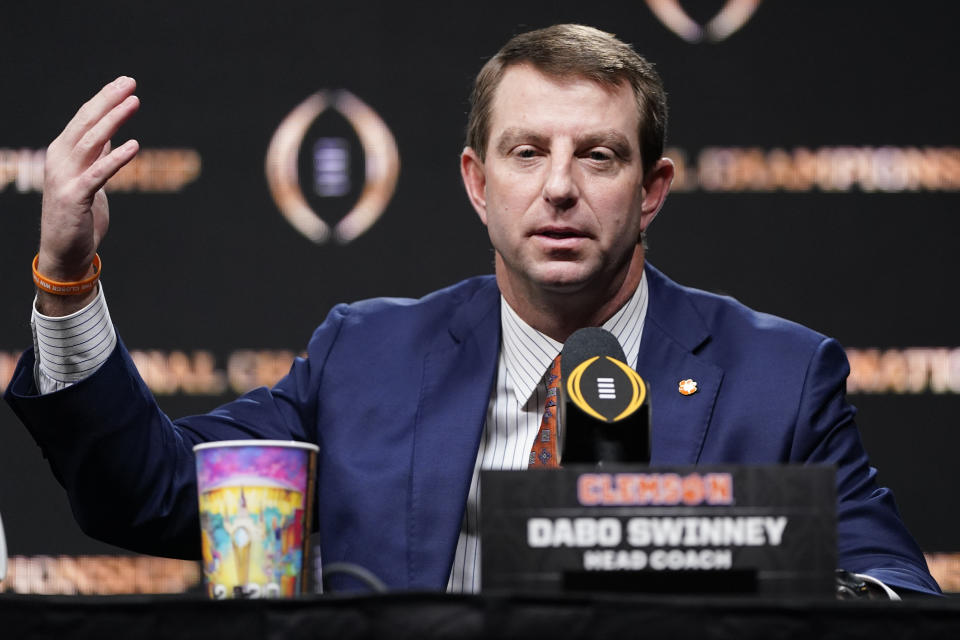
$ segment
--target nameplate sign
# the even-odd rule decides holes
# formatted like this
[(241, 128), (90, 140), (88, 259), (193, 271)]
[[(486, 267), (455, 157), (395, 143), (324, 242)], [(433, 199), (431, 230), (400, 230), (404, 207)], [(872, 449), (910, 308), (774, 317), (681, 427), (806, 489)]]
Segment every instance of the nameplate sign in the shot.
[(831, 595), (837, 558), (835, 472), (830, 466), (779, 465), (773, 466), (644, 467), (636, 466), (572, 466), (557, 470), (483, 471), (481, 475), (481, 580), (484, 589), (514, 589), (552, 592), (587, 590), (680, 593), (788, 594)]

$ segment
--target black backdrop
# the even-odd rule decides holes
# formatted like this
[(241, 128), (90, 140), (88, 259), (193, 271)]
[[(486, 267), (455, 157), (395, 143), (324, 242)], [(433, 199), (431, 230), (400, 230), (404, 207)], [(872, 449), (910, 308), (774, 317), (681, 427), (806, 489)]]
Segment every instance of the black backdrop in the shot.
[[(8, 382), (11, 356), (29, 345), (30, 261), (37, 245), (40, 195), (29, 179), (27, 152), (43, 150), (85, 99), (118, 74), (135, 76), (143, 108), (120, 135), (139, 139), (144, 150), (187, 150), (202, 159), (201, 172), (176, 191), (112, 192), (112, 228), (101, 250), (111, 314), (129, 348), (159, 353), (209, 351), (221, 371), (245, 349), (260, 352), (261, 365), (299, 351), (333, 303), (380, 295), (418, 296), (464, 277), (491, 271), (492, 251), (459, 183), (458, 164), (471, 79), (487, 57), (516, 32), (560, 22), (583, 22), (614, 32), (656, 63), (671, 97), (668, 144), (691, 170), (651, 227), (649, 259), (678, 282), (733, 295), (751, 306), (796, 320), (839, 339), (853, 353), (883, 352), (886, 372), (854, 394), (861, 431), (882, 482), (894, 488), (905, 519), (926, 551), (960, 551), (953, 485), (957, 483), (956, 391), (937, 392), (920, 371), (914, 388), (894, 394), (889, 388), (904, 375), (904, 350), (920, 347), (957, 348), (958, 309), (953, 290), (960, 162), (958, 146), (955, 29), (960, 7), (941, 2), (763, 2), (742, 28), (720, 42), (688, 43), (666, 27), (642, 0), (624, 2), (379, 3), (375, 2), (7, 3), (0, 15), (0, 295), (0, 388)], [(320, 89), (347, 89), (375, 110), (395, 135), (401, 162), (396, 192), (375, 226), (350, 244), (313, 244), (287, 223), (272, 198), (263, 172), (267, 147), (277, 126), (294, 107)], [(39, 452), (6, 405), (0, 407), (0, 506), (12, 555), (118, 553), (82, 535)], [(810, 184), (776, 189), (769, 183), (775, 148), (792, 158), (819, 157)], [(173, 416), (206, 410), (235, 395), (208, 391), (159, 395), (162, 407)], [(725, 2), (684, 2), (694, 19), (704, 24)], [(308, 198), (320, 215), (337, 215), (347, 200)], [(960, 355), (940, 362), (954, 387), (960, 390)], [(761, 164), (717, 164), (721, 157), (761, 157)], [(354, 143), (353, 192), (360, 172)], [(926, 152), (924, 166), (902, 160)]]

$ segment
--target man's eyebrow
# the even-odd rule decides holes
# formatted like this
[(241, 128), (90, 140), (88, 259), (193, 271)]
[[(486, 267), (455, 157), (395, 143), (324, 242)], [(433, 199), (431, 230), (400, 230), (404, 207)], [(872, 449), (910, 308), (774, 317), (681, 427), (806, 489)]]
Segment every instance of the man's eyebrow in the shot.
[(612, 129), (591, 133), (578, 140), (578, 147), (583, 148), (588, 148), (598, 146), (608, 147), (624, 160), (629, 160), (632, 154), (630, 142), (626, 136), (620, 131)]
[(543, 137), (532, 130), (516, 127), (506, 129), (502, 132), (496, 142), (496, 148), (499, 154), (505, 155), (515, 146), (522, 143), (528, 143), (538, 145), (543, 145), (545, 141)]

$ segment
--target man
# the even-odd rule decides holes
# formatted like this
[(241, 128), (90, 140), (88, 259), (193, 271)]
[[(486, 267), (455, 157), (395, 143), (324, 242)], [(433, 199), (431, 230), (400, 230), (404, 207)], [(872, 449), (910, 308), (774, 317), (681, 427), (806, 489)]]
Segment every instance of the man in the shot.
[[(40, 444), (69, 495), (78, 519), (89, 534), (145, 552), (197, 556), (196, 491), (191, 448), (196, 442), (249, 437), (304, 440), (319, 443), (318, 506), (323, 560), (362, 564), (394, 588), (478, 589), (477, 480), (480, 468), (526, 468), (547, 393), (546, 375), (564, 340), (578, 327), (602, 325), (619, 339), (629, 361), (649, 380), (655, 412), (651, 461), (671, 464), (805, 462), (837, 465), (840, 566), (906, 590), (938, 593), (920, 552), (901, 523), (889, 491), (876, 487), (843, 392), (848, 365), (836, 342), (791, 323), (751, 311), (734, 301), (678, 286), (646, 263), (642, 238), (668, 193), (674, 166), (661, 156), (667, 111), (662, 85), (650, 65), (615, 37), (581, 25), (561, 25), (516, 36), (479, 72), (460, 169), (470, 201), (488, 230), (495, 252), (495, 277), (474, 278), (416, 300), (373, 300), (336, 307), (311, 338), (307, 354), (273, 390), (259, 389), (206, 415), (171, 422), (158, 408), (114, 333), (92, 263), (108, 222), (102, 184), (138, 151), (134, 140), (110, 151), (109, 140), (138, 107), (131, 78), (119, 78), (85, 105), (48, 150), (40, 251), (34, 267), (39, 286), (34, 316), (35, 348), (23, 355), (6, 397)], [(697, 380), (696, 394), (678, 394), (678, 381)], [(76, 295), (53, 295), (48, 290), (88, 289)]]

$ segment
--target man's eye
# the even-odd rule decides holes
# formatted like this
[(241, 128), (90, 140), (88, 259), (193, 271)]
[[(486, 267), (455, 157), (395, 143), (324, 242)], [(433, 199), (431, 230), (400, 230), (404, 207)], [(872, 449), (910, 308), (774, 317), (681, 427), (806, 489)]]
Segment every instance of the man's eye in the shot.
[(595, 161), (602, 162), (608, 161), (612, 159), (610, 154), (606, 153), (602, 151), (597, 151), (595, 150), (588, 153), (590, 159)]
[(523, 158), (526, 159), (535, 157), (536, 153), (534, 149), (530, 148), (522, 148), (517, 151), (516, 154), (519, 158)]

